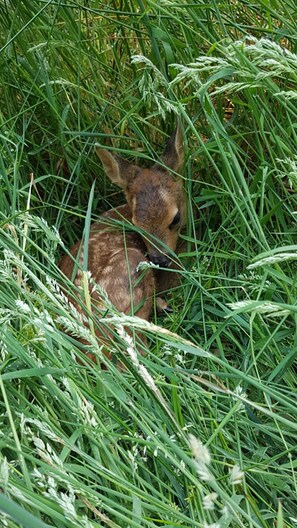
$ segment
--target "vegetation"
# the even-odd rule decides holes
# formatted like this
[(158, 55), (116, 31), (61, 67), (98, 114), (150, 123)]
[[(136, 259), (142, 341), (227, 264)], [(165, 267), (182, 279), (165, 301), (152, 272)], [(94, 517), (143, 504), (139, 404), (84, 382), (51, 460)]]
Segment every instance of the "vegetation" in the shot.
[[(296, 388), (297, 316), (296, 298), (297, 100), (296, 7), (294, 0), (210, 1), (137, 0), (75, 1), (69, 0), (1, 0), (0, 99), (0, 354), (0, 495), (1, 527), (77, 527), (245, 527), (296, 527), (296, 443), (297, 423)], [(185, 250), (180, 254), (182, 286), (167, 295), (174, 312), (147, 323), (115, 312), (106, 299), (105, 319), (112, 322), (115, 333), (113, 346), (127, 368), (122, 372), (102, 358), (99, 344), (93, 338), (92, 351), (98, 358), (98, 365), (85, 358), (75, 337), (87, 332), (61, 290), (57, 264), (60, 257), (102, 212), (123, 202), (123, 196), (106, 178), (95, 154), (94, 144), (109, 145), (142, 164), (157, 158), (179, 115), (185, 131), (187, 156), (184, 177), (190, 205)], [(138, 341), (127, 336), (124, 325), (143, 329), (149, 337), (147, 356), (137, 357)]]

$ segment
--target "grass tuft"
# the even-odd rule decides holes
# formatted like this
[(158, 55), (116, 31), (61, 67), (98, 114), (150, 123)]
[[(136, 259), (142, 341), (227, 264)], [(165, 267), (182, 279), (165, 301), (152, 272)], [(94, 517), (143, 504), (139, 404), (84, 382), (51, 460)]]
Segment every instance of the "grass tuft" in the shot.
[[(296, 8), (292, 0), (211, 2), (138, 1), (74, 2), (4, 0), (0, 6), (0, 355), (0, 500), (1, 526), (35, 528), (156, 527), (219, 528), (238, 527), (296, 527), (296, 371), (297, 337), (296, 289), (297, 113)], [(57, 264), (61, 256), (102, 212), (123, 202), (123, 197), (105, 177), (95, 155), (95, 145), (108, 146), (141, 164), (157, 159), (162, 147), (178, 116), (182, 119), (187, 147), (184, 181), (190, 204), (185, 248), (180, 255), (182, 284), (168, 295), (174, 312), (148, 322), (116, 312), (102, 292), (106, 315), (87, 312), (90, 331), (62, 291)], [(121, 372), (103, 354), (91, 331), (96, 323), (113, 329), (113, 352), (127, 367)], [(140, 341), (125, 332), (127, 325), (148, 335), (147, 356), (139, 356)], [(86, 337), (97, 364), (90, 361), (75, 338)], [(90, 278), (84, 268), (86, 289)]]

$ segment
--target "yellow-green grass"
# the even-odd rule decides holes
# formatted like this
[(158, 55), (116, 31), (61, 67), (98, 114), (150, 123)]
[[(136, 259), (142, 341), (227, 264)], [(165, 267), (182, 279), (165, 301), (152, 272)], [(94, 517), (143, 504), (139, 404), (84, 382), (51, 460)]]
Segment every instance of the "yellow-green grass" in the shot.
[[(216, 2), (152, 1), (4, 1), (0, 3), (0, 382), (0, 526), (33, 528), (112, 527), (295, 527), (297, 522), (296, 493), (296, 361), (297, 347), (296, 318), (297, 66), (296, 45), (297, 23), (295, 1)], [(101, 350), (62, 293), (57, 264), (62, 253), (84, 234), (87, 238), (89, 224), (108, 208), (121, 204), (124, 196), (107, 180), (95, 154), (95, 144), (111, 146), (123, 156), (147, 165), (158, 156), (178, 117), (182, 120), (186, 145), (185, 186), (190, 201), (185, 249), (180, 256), (182, 285), (167, 296), (174, 313), (146, 322), (117, 313), (105, 297), (105, 318), (114, 329), (114, 350), (127, 366), (124, 372), (105, 360), (108, 369), (102, 370)], [(147, 355), (134, 358), (141, 345), (124, 332), (126, 326), (144, 331), (149, 337)], [(93, 365), (82, 353), (75, 337), (88, 337), (99, 364)], [(101, 315), (93, 311), (94, 325)]]

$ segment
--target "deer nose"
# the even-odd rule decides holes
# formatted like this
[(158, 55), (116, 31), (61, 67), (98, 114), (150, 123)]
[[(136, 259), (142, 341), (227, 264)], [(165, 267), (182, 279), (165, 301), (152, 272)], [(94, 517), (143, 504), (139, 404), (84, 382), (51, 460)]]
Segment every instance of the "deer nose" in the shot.
[(172, 264), (171, 263), (170, 259), (163, 255), (159, 256), (157, 256), (149, 255), (149, 258), (152, 263), (160, 266), (161, 267), (167, 268), (168, 267)]

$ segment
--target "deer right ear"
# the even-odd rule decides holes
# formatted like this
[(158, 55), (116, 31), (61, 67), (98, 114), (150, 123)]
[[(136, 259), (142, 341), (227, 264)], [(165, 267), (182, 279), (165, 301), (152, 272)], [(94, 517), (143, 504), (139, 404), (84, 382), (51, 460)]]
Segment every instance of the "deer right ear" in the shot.
[(168, 140), (165, 149), (161, 158), (164, 165), (175, 172), (179, 172), (183, 164), (184, 159), (183, 136), (181, 126), (179, 122), (178, 123), (176, 129)]
[(132, 164), (116, 155), (111, 154), (107, 149), (96, 148), (96, 152), (99, 157), (101, 161), (106, 174), (112, 182), (120, 187), (125, 190), (129, 184), (133, 179), (138, 168), (133, 164)]

